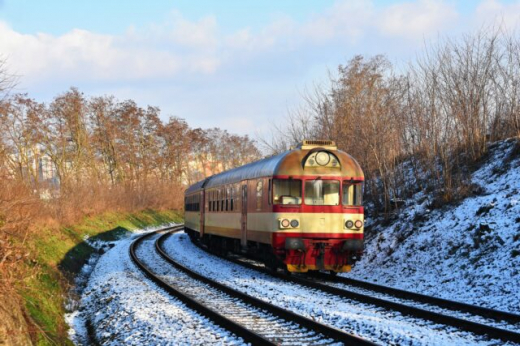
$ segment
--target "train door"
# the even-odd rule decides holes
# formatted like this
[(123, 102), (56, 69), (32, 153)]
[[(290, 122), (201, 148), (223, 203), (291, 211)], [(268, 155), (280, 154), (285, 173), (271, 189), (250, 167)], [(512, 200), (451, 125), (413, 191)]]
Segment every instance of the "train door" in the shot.
[(243, 246), (247, 246), (247, 181), (246, 184), (242, 186), (242, 199), (241, 218), (241, 245)]
[(201, 238), (204, 234), (205, 216), (205, 190), (202, 190), (200, 193), (199, 213), (200, 215), (200, 236)]

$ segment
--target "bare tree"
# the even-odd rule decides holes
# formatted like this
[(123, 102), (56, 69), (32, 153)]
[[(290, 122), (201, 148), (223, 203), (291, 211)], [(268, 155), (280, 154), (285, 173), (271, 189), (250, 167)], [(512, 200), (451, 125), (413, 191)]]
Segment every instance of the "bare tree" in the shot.
[(159, 134), (161, 141), (161, 150), (159, 159), (161, 163), (161, 169), (162, 179), (174, 182), (180, 185), (187, 176), (188, 172), (188, 167), (190, 159), (190, 148), (191, 136), (189, 125), (182, 119), (170, 117), (169, 121), (161, 127)]
[[(115, 117), (116, 111), (113, 97), (96, 97), (90, 100), (89, 107), (90, 126), (92, 133), (92, 141), (93, 151), (96, 157), (100, 158), (103, 164), (104, 171), (108, 176), (110, 182), (113, 185), (123, 180), (123, 173), (120, 166), (120, 158), (117, 149), (118, 128), (115, 122)], [(100, 174), (99, 179), (105, 179), (105, 174)]]
[(350, 153), (359, 160), (365, 172), (367, 197), (379, 211), (387, 212), (394, 208), (393, 201), (422, 189), (431, 189), (436, 203), (442, 204), (463, 197), (469, 189), (470, 183), (468, 165), (484, 156), (489, 142), (520, 134), (520, 41), (517, 35), (511, 35), (500, 28), (485, 28), (475, 34), (441, 40), (435, 45), (428, 46), (402, 75), (395, 74), (389, 61), (383, 56), (366, 57), (356, 56), (345, 65), (340, 65), (335, 73), (329, 73), (329, 84), (304, 95), (302, 108), (287, 115), (287, 124), (273, 126), (272, 141), (261, 141), (266, 149), (273, 152), (285, 149), (304, 138), (326, 138), (335, 140), (340, 148)]
[(17, 80), (16, 76), (13, 75), (8, 72), (7, 63), (7, 59), (6, 59), (1, 56), (0, 57), (0, 100), (1, 100), (8, 95), (9, 91), (13, 89), (16, 84), (16, 80)]
[(40, 139), (38, 135), (39, 121), (38, 117), (43, 111), (43, 105), (38, 103), (24, 95), (16, 95), (3, 101), (3, 105), (0, 109), (0, 131), (3, 137), (2, 144), (4, 155), (4, 163), (10, 167), (10, 171), (16, 174), (18, 178), (28, 184), (37, 187), (39, 180), (39, 168), (38, 163), (40, 160), (41, 154), (39, 145)]

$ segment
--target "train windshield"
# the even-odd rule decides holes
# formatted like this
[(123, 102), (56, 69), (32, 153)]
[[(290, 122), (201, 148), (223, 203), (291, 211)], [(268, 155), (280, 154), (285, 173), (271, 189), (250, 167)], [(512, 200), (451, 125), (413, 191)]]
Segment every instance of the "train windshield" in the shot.
[(333, 180), (325, 180), (318, 179), (314, 180), (310, 180), (305, 182), (305, 205), (339, 205), (340, 195), (340, 185), (339, 181)]
[(273, 204), (301, 204), (302, 196), (302, 184), (301, 180), (291, 179), (292, 180), (284, 179), (273, 179)]
[(350, 181), (343, 181), (343, 205), (362, 206), (362, 183), (354, 183)]

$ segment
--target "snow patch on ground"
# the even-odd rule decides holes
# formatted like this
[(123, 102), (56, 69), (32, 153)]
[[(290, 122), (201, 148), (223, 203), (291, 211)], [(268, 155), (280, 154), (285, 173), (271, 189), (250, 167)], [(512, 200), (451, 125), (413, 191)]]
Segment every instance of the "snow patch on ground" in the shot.
[(489, 159), (472, 175), (472, 183), (479, 186), (482, 194), (463, 200), (459, 205), (429, 211), (427, 194), (421, 192), (409, 201), (397, 221), (387, 227), (375, 226), (376, 235), (366, 241), (365, 256), (344, 276), (458, 301), (516, 313), (520, 313), (520, 159), (515, 139), (496, 143), (490, 150)]
[[(88, 333), (87, 322), (83, 315), (79, 310), (81, 306), (80, 298), (87, 284), (91, 274), (95, 267), (101, 255), (116, 245), (119, 240), (115, 241), (103, 241), (96, 237), (92, 238), (87, 235), (83, 241), (96, 250), (89, 258), (80, 271), (74, 280), (74, 285), (68, 293), (68, 297), (65, 309), (69, 312), (65, 314), (65, 320), (69, 327), (69, 337), (75, 344), (82, 345), (89, 344), (90, 338)], [(140, 234), (156, 230), (159, 227), (150, 227), (148, 228), (135, 230), (134, 232), (128, 232), (120, 238), (122, 239), (133, 234)], [(175, 224), (160, 226), (165, 227), (176, 225)]]
[(214, 280), (255, 297), (328, 325), (341, 329), (349, 333), (363, 337), (380, 344), (409, 345), (494, 345), (498, 341), (488, 341), (472, 334), (426, 321), (403, 316), (397, 312), (389, 311), (370, 305), (348, 300), (290, 283), (243, 267), (218, 258), (207, 253), (192, 244), (186, 234), (176, 233), (164, 242), (164, 248), (170, 256), (184, 265)]
[[(100, 257), (82, 293), (78, 309), (67, 315), (67, 320), (72, 329), (71, 336), (75, 344), (83, 345), (88, 343), (87, 324), (93, 332), (97, 343), (104, 345), (141, 345), (145, 344), (172, 345), (242, 344), (243, 342), (227, 331), (215, 325), (211, 321), (186, 307), (183, 303), (171, 297), (144, 277), (130, 259), (129, 246), (137, 235), (118, 241), (114, 247)], [(142, 233), (151, 230), (142, 230), (135, 233)]]

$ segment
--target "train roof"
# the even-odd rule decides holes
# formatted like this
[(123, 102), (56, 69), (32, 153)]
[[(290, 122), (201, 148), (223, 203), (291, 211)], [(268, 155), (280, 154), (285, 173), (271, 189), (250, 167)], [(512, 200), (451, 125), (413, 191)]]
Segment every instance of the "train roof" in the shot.
[[(357, 161), (343, 151), (337, 150), (335, 144), (331, 145), (324, 145), (322, 141), (305, 141), (295, 149), (229, 170), (209, 177), (192, 185), (186, 191), (186, 195), (205, 188), (209, 188), (239, 182), (245, 180), (278, 175), (283, 175), (300, 176), (312, 174), (327, 176), (328, 175), (338, 175), (355, 177), (359, 179), (363, 179), (363, 173)], [(317, 150), (325, 151), (335, 156), (340, 162), (340, 167), (332, 171), (328, 168), (323, 167), (309, 168), (305, 167), (302, 163), (311, 153)]]
[(185, 192), (187, 194), (195, 192), (200, 190), (204, 187), (205, 183), (211, 178), (207, 178), (194, 184), (189, 187)]
[(290, 151), (283, 152), (284, 153), (266, 158), (214, 175), (192, 185), (186, 190), (186, 194), (192, 193), (202, 189), (203, 188), (208, 188), (236, 182), (244, 180), (268, 176), (272, 176), (276, 171), (277, 166), (281, 163), (283, 159)]
[(206, 186), (208, 188), (241, 181), (251, 179), (275, 175), (277, 171), (278, 166), (282, 163), (284, 158), (291, 152), (287, 151), (281, 154), (262, 159), (258, 161), (241, 166), (212, 176)]

